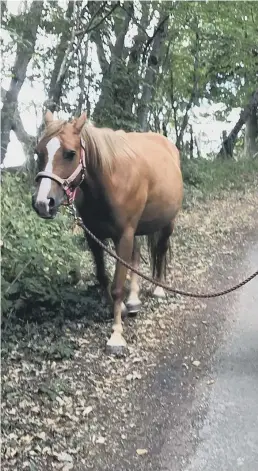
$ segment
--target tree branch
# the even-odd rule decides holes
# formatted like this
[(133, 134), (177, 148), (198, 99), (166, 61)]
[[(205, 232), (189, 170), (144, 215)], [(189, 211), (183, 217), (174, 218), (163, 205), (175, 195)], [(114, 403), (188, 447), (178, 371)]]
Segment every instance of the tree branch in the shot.
[[(79, 36), (83, 35), (88, 34), (99, 27), (115, 10), (120, 4), (118, 1), (109, 11), (101, 20), (91, 27), (90, 26), (92, 22), (92, 19), (90, 20), (88, 25), (83, 30), (79, 30), (75, 31), (75, 36)], [(102, 7), (100, 7), (97, 13), (100, 11), (101, 11)], [(96, 14), (95, 15), (96, 17)]]
[(120, 5), (121, 9), (123, 9), (127, 14), (133, 21), (136, 26), (142, 31), (147, 38), (150, 38), (147, 33), (145, 29), (141, 24), (142, 23), (139, 23), (135, 17), (131, 12), (126, 9), (124, 5)]
[(18, 106), (18, 97), (26, 76), (28, 66), (34, 52), (37, 36), (38, 27), (40, 23), (43, 6), (44, 1), (38, 1), (34, 0), (31, 4), (29, 11), (24, 17), (21, 33), (22, 41), (18, 43), (16, 53), (14, 64), (12, 70), (12, 76), (9, 88), (4, 95), (1, 117), (1, 142), (4, 152), (1, 152), (1, 163), (3, 162), (8, 144), (10, 139), (10, 132), (12, 129), (14, 124), (13, 122), (15, 113)]
[[(93, 22), (96, 17), (97, 16), (104, 10), (106, 5), (104, 4), (107, 2), (102, 2), (102, 5), (92, 14), (89, 22), (87, 26), (89, 28)], [(83, 9), (81, 13), (81, 16), (84, 16), (84, 14), (89, 7), (88, 2), (86, 6)]]
[(169, 18), (170, 15), (166, 15), (161, 21), (157, 27), (153, 34), (147, 41), (144, 47), (142, 55), (143, 55), (143, 60), (147, 59), (146, 58), (146, 55), (148, 47), (149, 47), (155, 38), (155, 37), (162, 29), (165, 23)]
[(188, 101), (183, 119), (183, 120), (179, 135), (176, 141), (176, 145), (180, 150), (184, 133), (184, 132), (188, 123), (188, 113), (192, 106), (196, 97), (198, 84), (198, 78), (197, 73), (199, 66), (199, 53), (200, 43), (199, 32), (197, 31), (196, 30), (195, 48), (196, 46), (195, 53), (194, 61), (193, 80), (193, 85), (192, 90), (189, 101)]
[(237, 136), (239, 132), (249, 117), (252, 111), (253, 107), (258, 107), (258, 89), (256, 89), (251, 98), (249, 102), (243, 110), (241, 110), (239, 119), (227, 137), (223, 141), (222, 146), (217, 156), (219, 158), (224, 158), (233, 157), (233, 151)]
[(15, 133), (16, 134), (19, 141), (24, 144), (28, 153), (31, 151), (31, 148), (34, 143), (36, 143), (36, 138), (27, 133), (23, 125), (18, 109), (16, 107), (12, 129)]

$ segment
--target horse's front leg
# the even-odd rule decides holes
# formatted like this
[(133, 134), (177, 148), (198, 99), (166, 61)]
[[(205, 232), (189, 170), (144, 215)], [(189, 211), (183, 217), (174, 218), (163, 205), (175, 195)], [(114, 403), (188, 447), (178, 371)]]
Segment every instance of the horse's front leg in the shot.
[(96, 272), (96, 276), (99, 283), (101, 287), (104, 291), (108, 299), (111, 297), (109, 287), (109, 279), (106, 273), (105, 266), (104, 255), (104, 251), (87, 233), (85, 234), (87, 241), (88, 245), (93, 255), (95, 264)]
[[(127, 272), (127, 268), (123, 265), (117, 262), (112, 290), (114, 319), (112, 330), (113, 331), (111, 336), (107, 343), (107, 353), (112, 354), (119, 355), (123, 354), (126, 348), (126, 342), (122, 335), (123, 331), (122, 322), (122, 310), (123, 304), (124, 288)], [(122, 259), (129, 263), (131, 262), (133, 248), (134, 236), (134, 230), (130, 228), (123, 232), (124, 233), (116, 245), (116, 252)]]

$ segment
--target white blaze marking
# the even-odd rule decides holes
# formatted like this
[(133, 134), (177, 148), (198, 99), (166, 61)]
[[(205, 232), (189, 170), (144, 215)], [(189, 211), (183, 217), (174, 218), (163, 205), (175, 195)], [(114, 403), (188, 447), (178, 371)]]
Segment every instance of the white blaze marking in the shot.
[[(60, 142), (58, 138), (54, 137), (48, 142), (46, 146), (48, 153), (48, 161), (44, 171), (52, 173), (53, 171), (53, 165), (54, 157), (57, 151), (60, 147)], [(51, 188), (51, 184), (52, 182), (50, 178), (42, 178), (39, 188), (37, 197), (37, 201), (46, 201), (47, 203), (47, 198)]]

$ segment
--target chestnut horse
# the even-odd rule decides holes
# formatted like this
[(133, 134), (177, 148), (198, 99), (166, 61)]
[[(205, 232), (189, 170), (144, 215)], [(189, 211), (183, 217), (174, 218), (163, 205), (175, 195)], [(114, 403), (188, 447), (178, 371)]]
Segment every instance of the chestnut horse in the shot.
[[(53, 119), (52, 113), (48, 111), (45, 117), (46, 129), (36, 148), (40, 172), (36, 175), (36, 190), (32, 198), (32, 206), (41, 218), (54, 218), (60, 205), (75, 199), (75, 205), (85, 225), (102, 241), (109, 239), (113, 240), (117, 254), (136, 268), (139, 264), (139, 248), (135, 236), (147, 235), (151, 246), (153, 276), (160, 281), (164, 280), (166, 256), (169, 245), (169, 239), (173, 231), (175, 219), (182, 204), (183, 188), (179, 154), (178, 150), (166, 137), (152, 132), (144, 133), (117, 131), (104, 128), (98, 128), (88, 122), (85, 114), (71, 122)], [(127, 346), (123, 336), (122, 318), (124, 286), (128, 270), (121, 264), (117, 262), (111, 294), (109, 290), (109, 281), (105, 271), (103, 250), (86, 234), (87, 241), (94, 258), (98, 282), (107, 292), (112, 300), (114, 319), (111, 336), (107, 343), (108, 353), (121, 354)], [(132, 272), (129, 295), (126, 305), (128, 312), (137, 312), (140, 306), (138, 277)], [(153, 294), (157, 296), (164, 296), (163, 289), (156, 287)]]

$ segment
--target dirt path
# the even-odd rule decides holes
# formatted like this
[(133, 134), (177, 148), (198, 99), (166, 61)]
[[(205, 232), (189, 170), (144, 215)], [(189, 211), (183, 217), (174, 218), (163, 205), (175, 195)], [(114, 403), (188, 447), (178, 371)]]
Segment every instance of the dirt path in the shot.
[[(183, 463), (188, 438), (185, 430), (179, 430), (182, 424), (199, 418), (188, 415), (197, 383), (208, 374), (210, 359), (220, 342), (225, 328), (225, 317), (214, 301), (202, 302), (170, 296), (161, 304), (149, 297), (149, 286), (143, 282), (144, 308), (137, 318), (126, 321), (125, 331), (130, 350), (127, 358), (117, 360), (104, 355), (104, 346), (110, 327), (109, 314), (90, 281), (86, 288), (78, 286), (73, 318), (64, 318), (55, 313), (37, 313), (40, 323), (22, 321), (9, 327), (3, 334), (2, 386), (3, 469), (31, 470), (72, 469), (78, 471), (88, 469), (99, 471), (165, 470), (161, 461), (161, 450), (166, 444), (166, 434), (171, 432), (178, 463)], [(178, 287), (201, 291), (213, 290), (233, 284), (249, 273), (248, 266), (240, 273), (236, 270), (248, 244), (248, 235), (258, 228), (258, 194), (248, 193), (242, 195), (232, 194), (229, 199), (196, 205), (194, 209), (181, 213), (173, 243), (173, 258), (168, 282)], [(93, 270), (85, 256), (89, 273)], [(231, 295), (227, 302), (231, 303), (235, 295)]]

